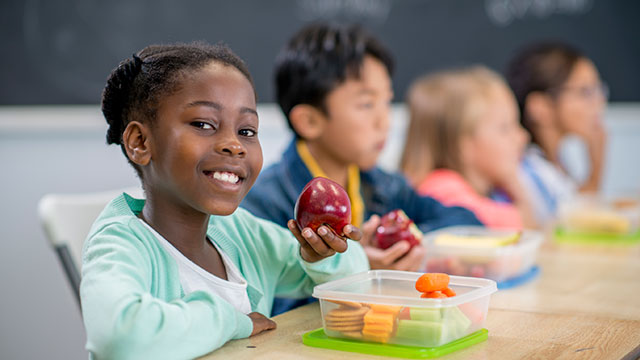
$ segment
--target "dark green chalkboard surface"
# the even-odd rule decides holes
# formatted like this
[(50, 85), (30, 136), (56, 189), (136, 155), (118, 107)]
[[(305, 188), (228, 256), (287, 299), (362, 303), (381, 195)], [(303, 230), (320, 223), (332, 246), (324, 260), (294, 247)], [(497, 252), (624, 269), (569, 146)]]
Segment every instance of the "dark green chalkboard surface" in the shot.
[(2, 46), (0, 60), (0, 105), (53, 104), (98, 104), (105, 77), (120, 60), (150, 43), (201, 40), (212, 42), (224, 41), (247, 61), (253, 74), (261, 101), (273, 101), (272, 66), (277, 52), (291, 34), (307, 22), (322, 19), (359, 22), (379, 36), (395, 54), (398, 64), (395, 81), (396, 100), (401, 100), (411, 80), (426, 71), (481, 62), (501, 71), (516, 49), (532, 41), (553, 38), (569, 41), (592, 57), (612, 90), (611, 99), (615, 101), (640, 101), (640, 1), (628, 0), (225, 0), (1, 0), (0, 5), (0, 38)]

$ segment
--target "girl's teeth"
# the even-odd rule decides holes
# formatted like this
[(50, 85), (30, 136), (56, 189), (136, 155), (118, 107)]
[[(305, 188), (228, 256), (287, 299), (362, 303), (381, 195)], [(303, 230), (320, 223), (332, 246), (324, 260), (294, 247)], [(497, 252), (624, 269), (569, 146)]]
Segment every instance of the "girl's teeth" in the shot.
[(237, 175), (230, 173), (226, 173), (214, 172), (213, 176), (215, 180), (216, 179), (227, 182), (235, 184), (239, 181), (239, 177)]

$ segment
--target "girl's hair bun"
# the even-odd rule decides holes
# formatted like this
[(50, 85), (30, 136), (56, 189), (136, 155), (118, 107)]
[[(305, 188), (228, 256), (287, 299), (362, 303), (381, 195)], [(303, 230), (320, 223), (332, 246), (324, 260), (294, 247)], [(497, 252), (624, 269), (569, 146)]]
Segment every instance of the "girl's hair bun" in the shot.
[(122, 134), (127, 123), (128, 124), (126, 111), (133, 86), (134, 81), (142, 69), (143, 62), (135, 53), (132, 58), (127, 59), (120, 63), (118, 67), (114, 69), (108, 78), (102, 97), (102, 111), (109, 125), (106, 138), (108, 144), (121, 144)]

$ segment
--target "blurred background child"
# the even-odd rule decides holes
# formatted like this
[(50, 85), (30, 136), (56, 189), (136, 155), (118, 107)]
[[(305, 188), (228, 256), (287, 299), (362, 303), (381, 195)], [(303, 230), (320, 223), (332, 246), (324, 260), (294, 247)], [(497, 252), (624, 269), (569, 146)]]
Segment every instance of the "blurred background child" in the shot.
[[(410, 119), (400, 167), (420, 194), (432, 196), (446, 205), (456, 205), (468, 208), (487, 226), (498, 228), (518, 228), (535, 226), (528, 197), (518, 175), (519, 164), (528, 137), (518, 122), (518, 109), (513, 95), (500, 75), (482, 66), (441, 72), (420, 78), (409, 88), (407, 102)], [(506, 192), (512, 203), (494, 201), (489, 197), (496, 188)]]
[[(293, 213), (295, 201), (307, 182), (317, 175), (333, 179), (347, 190), (352, 206), (352, 220), (355, 226), (362, 224), (363, 237), (361, 241), (372, 269), (380, 268), (415, 271), (421, 269), (426, 251), (421, 245), (411, 247), (408, 241), (400, 241), (384, 250), (377, 247), (372, 240), (382, 215), (400, 208), (424, 231), (455, 225), (480, 224), (475, 216), (464, 208), (443, 206), (440, 202), (430, 197), (418, 195), (400, 174), (388, 173), (377, 167), (377, 160), (385, 145), (390, 125), (390, 107), (393, 96), (392, 82), (393, 60), (389, 51), (376, 39), (359, 26), (319, 23), (303, 27), (290, 39), (276, 61), (276, 91), (278, 102), (295, 137), (283, 154), (281, 160), (263, 171), (241, 205), (256, 215), (284, 225)], [(285, 298), (279, 306), (274, 305), (274, 314), (300, 304), (287, 303)]]
[[(521, 123), (530, 134), (531, 142), (525, 153), (523, 163), (524, 183), (533, 200), (537, 221), (545, 224), (554, 217), (559, 202), (570, 197), (577, 191), (594, 192), (599, 190), (603, 172), (606, 141), (606, 134), (603, 123), (603, 115), (608, 93), (607, 87), (603, 83), (593, 62), (577, 50), (565, 44), (555, 43), (541, 43), (524, 48), (511, 60), (506, 73), (507, 80), (516, 96), (521, 115)], [(575, 166), (566, 160), (565, 143), (573, 136), (579, 137), (586, 146), (588, 154), (587, 169), (581, 180)]]

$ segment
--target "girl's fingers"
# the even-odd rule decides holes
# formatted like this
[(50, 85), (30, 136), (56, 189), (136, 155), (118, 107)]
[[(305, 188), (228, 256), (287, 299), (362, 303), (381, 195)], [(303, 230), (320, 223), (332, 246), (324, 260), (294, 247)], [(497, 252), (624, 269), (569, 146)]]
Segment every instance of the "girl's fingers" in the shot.
[(353, 225), (349, 224), (343, 228), (343, 231), (346, 237), (352, 240), (358, 241), (362, 239), (363, 237), (363, 232), (357, 227)]
[(252, 320), (253, 324), (253, 330), (250, 336), (256, 335), (264, 331), (274, 329), (277, 327), (277, 324), (272, 320), (257, 312), (254, 312), (247, 315)]
[(289, 229), (294, 235), (297, 238), (302, 238), (301, 230), (300, 229), (296, 221), (292, 219), (290, 219), (287, 223), (287, 225)]
[[(323, 225), (318, 228), (318, 233), (326, 246), (335, 251), (341, 253), (347, 250), (348, 245), (345, 239), (335, 234), (336, 233), (326, 226)], [(349, 227), (354, 228), (358, 231), (357, 228), (350, 225), (346, 225), (345, 229)]]
[[(318, 257), (322, 258), (334, 255), (337, 252), (342, 253), (346, 251), (348, 247), (346, 239), (338, 235), (330, 228), (324, 225), (320, 226), (315, 234), (310, 228), (300, 229), (296, 221), (292, 219), (287, 222), (288, 228), (296, 238), (300, 244), (302, 252), (314, 258)], [(362, 236), (362, 232), (355, 226), (348, 224), (343, 229), (347, 237), (358, 241)]]
[(292, 219), (287, 222), (288, 227), (295, 237), (299, 243), (301, 247), (301, 252), (312, 256), (315, 254), (315, 250), (310, 245), (302, 234), (302, 232), (299, 227), (295, 220)]
[[(319, 235), (314, 232), (309, 228), (304, 228), (302, 231), (303, 240), (312, 248), (314, 252), (323, 257), (327, 257), (335, 254), (335, 250), (328, 246)], [(322, 226), (317, 231), (324, 227)], [(327, 230), (325, 226), (325, 230)]]

